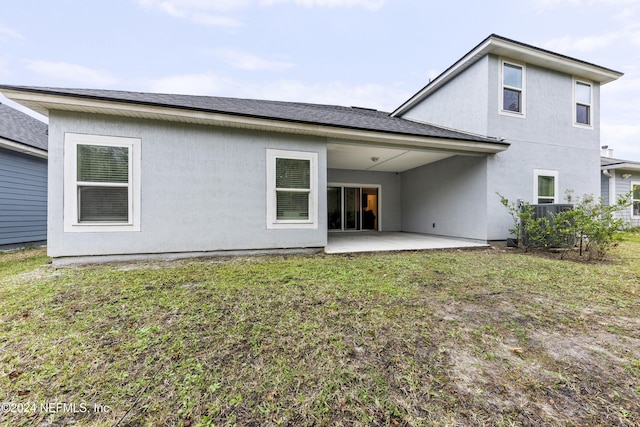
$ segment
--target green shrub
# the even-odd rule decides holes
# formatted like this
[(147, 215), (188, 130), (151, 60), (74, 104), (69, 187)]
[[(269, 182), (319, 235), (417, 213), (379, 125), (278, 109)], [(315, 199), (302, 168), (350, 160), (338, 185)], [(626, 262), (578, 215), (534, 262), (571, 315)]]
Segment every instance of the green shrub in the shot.
[(624, 227), (624, 220), (615, 214), (631, 205), (631, 193), (621, 196), (615, 205), (605, 206), (592, 195), (585, 195), (581, 198), (574, 197), (572, 191), (568, 191), (566, 197), (567, 202), (574, 205), (572, 209), (545, 217), (536, 218), (533, 206), (525, 202), (515, 203), (498, 194), (501, 199), (501, 203), (508, 209), (515, 225), (509, 230), (517, 239), (519, 247), (525, 250), (534, 249), (541, 249), (548, 250), (553, 248), (563, 250), (563, 256), (580, 242), (581, 250), (588, 252), (588, 258), (603, 258), (610, 249), (614, 241), (615, 234)]

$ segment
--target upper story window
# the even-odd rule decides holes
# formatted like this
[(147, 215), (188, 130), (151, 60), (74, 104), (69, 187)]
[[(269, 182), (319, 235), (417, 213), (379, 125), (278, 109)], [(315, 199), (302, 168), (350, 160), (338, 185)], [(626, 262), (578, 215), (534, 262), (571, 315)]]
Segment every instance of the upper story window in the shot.
[(317, 208), (318, 204), (318, 196), (317, 153), (267, 149), (267, 228), (317, 228), (318, 218)]
[(502, 113), (511, 114), (523, 117), (525, 112), (524, 110), (525, 100), (525, 79), (526, 71), (524, 65), (514, 63), (505, 61), (501, 61), (501, 104), (500, 109)]
[(574, 80), (574, 122), (576, 125), (592, 127), (592, 83)]
[(140, 231), (140, 139), (92, 135), (74, 134), (65, 134), (64, 173), (65, 182), (64, 199), (64, 228), (65, 232), (84, 231)]

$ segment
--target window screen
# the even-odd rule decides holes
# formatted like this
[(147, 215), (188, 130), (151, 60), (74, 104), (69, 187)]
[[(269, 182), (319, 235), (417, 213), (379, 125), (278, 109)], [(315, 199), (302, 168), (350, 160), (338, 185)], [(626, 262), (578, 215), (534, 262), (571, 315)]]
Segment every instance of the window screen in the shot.
[(586, 83), (576, 82), (575, 92), (576, 104), (576, 122), (580, 124), (590, 125), (591, 117), (590, 111), (591, 101), (591, 85)]
[(78, 202), (78, 222), (129, 222), (129, 147), (90, 145), (77, 144), (77, 180)]
[(523, 68), (519, 66), (505, 63), (503, 63), (503, 110), (514, 112), (522, 112), (522, 100), (523, 78)]
[(552, 176), (538, 176), (538, 203), (553, 203), (555, 199), (555, 178)]
[(309, 215), (310, 175), (310, 161), (305, 159), (276, 158), (276, 220), (309, 220)]

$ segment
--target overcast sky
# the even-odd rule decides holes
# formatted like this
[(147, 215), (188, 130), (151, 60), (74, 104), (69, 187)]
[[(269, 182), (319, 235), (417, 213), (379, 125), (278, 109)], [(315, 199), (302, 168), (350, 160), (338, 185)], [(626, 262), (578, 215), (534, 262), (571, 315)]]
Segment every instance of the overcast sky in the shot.
[(601, 143), (614, 149), (614, 156), (640, 161), (640, 0), (469, 0), (465, 1), (391, 0), (0, 0), (0, 82), (7, 84), (162, 92), (309, 102), (368, 107), (391, 111), (492, 33), (551, 50), (625, 73), (622, 78), (603, 87), (601, 105)]

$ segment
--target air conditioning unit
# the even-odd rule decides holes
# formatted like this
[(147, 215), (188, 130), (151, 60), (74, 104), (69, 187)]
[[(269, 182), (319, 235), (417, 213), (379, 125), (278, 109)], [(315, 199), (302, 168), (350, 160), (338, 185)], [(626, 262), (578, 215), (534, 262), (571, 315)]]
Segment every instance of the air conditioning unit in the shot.
[(534, 215), (535, 219), (545, 217), (551, 221), (554, 216), (562, 212), (565, 212), (573, 209), (573, 205), (569, 204), (536, 204), (531, 206), (534, 210)]
[[(533, 219), (545, 218), (548, 220), (550, 225), (553, 225), (554, 217), (559, 214), (573, 209), (573, 205), (569, 204), (536, 204), (534, 205), (529, 205), (533, 210)], [(575, 244), (574, 237), (570, 236), (565, 237), (565, 241), (557, 241), (557, 236), (550, 236), (552, 235), (546, 237), (540, 245), (549, 248), (554, 248), (563, 247), (567, 245)], [(525, 246), (529, 246), (531, 238), (527, 234), (523, 227), (521, 227), (521, 236), (519, 236)]]

